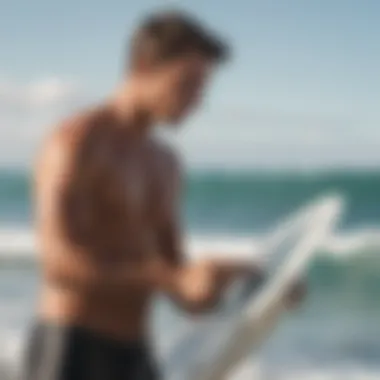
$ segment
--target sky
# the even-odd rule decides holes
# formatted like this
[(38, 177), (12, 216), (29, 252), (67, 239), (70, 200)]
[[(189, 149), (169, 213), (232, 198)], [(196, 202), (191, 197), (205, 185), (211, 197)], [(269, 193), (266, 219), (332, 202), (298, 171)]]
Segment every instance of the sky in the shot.
[(380, 70), (380, 22), (380, 2), (376, 0), (191, 0), (174, 1), (154, 0), (36, 0), (32, 2), (17, 0), (0, 0), (0, 165), (14, 165), (29, 166), (42, 138), (60, 118), (81, 107), (106, 97), (121, 79), (128, 38), (139, 20), (148, 12), (172, 6), (192, 12), (227, 40), (232, 47), (233, 60), (219, 71), (201, 109), (172, 137), (189, 165), (194, 167), (247, 168), (293, 168), (305, 170), (316, 168), (378, 167), (380, 160)]

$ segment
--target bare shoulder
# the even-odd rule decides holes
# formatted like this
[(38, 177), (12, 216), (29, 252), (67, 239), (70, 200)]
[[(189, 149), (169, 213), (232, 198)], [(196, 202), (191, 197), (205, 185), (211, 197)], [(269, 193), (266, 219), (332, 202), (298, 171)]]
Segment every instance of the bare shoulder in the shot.
[(92, 132), (101, 119), (101, 114), (99, 110), (90, 110), (72, 116), (55, 125), (50, 133), (43, 141), (37, 156), (36, 167), (37, 171), (43, 167), (51, 166), (59, 162), (61, 163), (65, 162), (67, 163), (72, 159), (83, 149), (90, 139)]

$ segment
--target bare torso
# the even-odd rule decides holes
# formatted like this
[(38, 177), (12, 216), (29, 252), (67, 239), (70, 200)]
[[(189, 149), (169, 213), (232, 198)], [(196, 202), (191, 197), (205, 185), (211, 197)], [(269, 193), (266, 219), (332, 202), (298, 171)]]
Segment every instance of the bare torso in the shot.
[[(130, 286), (111, 289), (106, 280), (100, 288), (77, 287), (71, 273), (83, 255), (101, 265), (104, 271), (113, 271), (121, 267), (152, 262), (160, 255), (159, 230), (165, 216), (175, 208), (177, 174), (172, 156), (168, 150), (157, 143), (146, 138), (134, 136), (106, 109), (100, 109), (77, 117), (58, 128), (43, 150), (37, 169), (36, 182), (37, 226), (42, 257), (43, 281), (40, 304), (40, 313), (42, 318), (63, 323), (85, 326), (97, 331), (123, 339), (145, 339), (148, 310), (153, 290), (148, 287)], [(66, 164), (61, 174), (61, 185), (48, 184), (48, 172), (54, 169), (54, 159), (62, 150)], [(65, 264), (59, 265), (59, 259), (65, 255)]]

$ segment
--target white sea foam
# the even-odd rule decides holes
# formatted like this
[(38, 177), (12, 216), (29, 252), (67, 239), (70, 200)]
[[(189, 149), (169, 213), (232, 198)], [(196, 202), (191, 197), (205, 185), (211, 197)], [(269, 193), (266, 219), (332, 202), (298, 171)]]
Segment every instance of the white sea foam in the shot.
[[(240, 258), (245, 259), (254, 256), (259, 257), (261, 245), (264, 240), (265, 236), (255, 235), (252, 236), (242, 235), (229, 236), (225, 235), (209, 235), (203, 236), (200, 235), (187, 237), (185, 244), (191, 258), (197, 258), (200, 253), (205, 251), (210, 252), (210, 255), (222, 255), (227, 257), (232, 255), (236, 258)], [(367, 228), (369, 229), (355, 230), (334, 235), (332, 235), (321, 244), (321, 249), (323, 253), (337, 257), (345, 258), (367, 251), (380, 251), (380, 228)], [(0, 261), (11, 261), (18, 260), (33, 261), (35, 257), (36, 247), (35, 237), (32, 230), (24, 228), (0, 228)]]

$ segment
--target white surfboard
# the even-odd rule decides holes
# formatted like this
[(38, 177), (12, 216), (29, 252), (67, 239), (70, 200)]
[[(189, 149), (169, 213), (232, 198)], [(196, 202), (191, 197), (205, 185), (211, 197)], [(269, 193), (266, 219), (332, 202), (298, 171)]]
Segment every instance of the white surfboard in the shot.
[(187, 337), (181, 340), (180, 344), (174, 346), (170, 359), (168, 378), (175, 380), (220, 380), (227, 379), (229, 374), (237, 367), (240, 362), (255, 350), (259, 349), (271, 333), (285, 310), (285, 299), (291, 287), (305, 272), (307, 267), (323, 240), (333, 229), (342, 211), (342, 200), (338, 197), (326, 197), (312, 203), (280, 224), (268, 237), (262, 245), (262, 250), (266, 263), (267, 280), (260, 286), (252, 280), (238, 283), (218, 316), (205, 319), (196, 330), (188, 333)]

